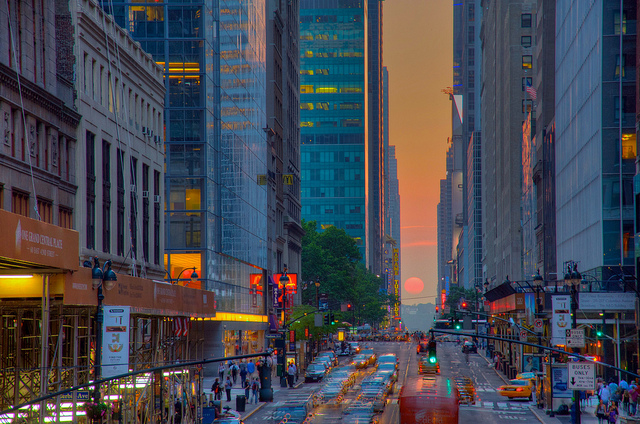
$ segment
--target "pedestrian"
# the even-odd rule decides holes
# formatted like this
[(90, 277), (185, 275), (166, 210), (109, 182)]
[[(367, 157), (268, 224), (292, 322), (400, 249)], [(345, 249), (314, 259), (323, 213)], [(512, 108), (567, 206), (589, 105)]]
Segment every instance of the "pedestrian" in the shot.
[(245, 398), (247, 403), (250, 403), (250, 393), (251, 385), (249, 381), (245, 379), (243, 379), (242, 384), (242, 386), (245, 391)]
[(638, 391), (638, 387), (632, 384), (629, 393), (630, 404), (629, 405), (629, 415), (634, 417), (637, 411), (637, 404), (639, 395)]
[(608, 415), (609, 423), (614, 424), (616, 423), (619, 415), (619, 413), (616, 402), (611, 402), (611, 405), (609, 406)]
[(243, 368), (241, 364), (240, 369), (240, 375), (242, 388), (244, 385), (247, 379), (247, 373), (248, 375), (246, 364)]
[(220, 382), (218, 378), (215, 378), (215, 380), (213, 384), (211, 389), (214, 394), (215, 401), (216, 400), (220, 400), (221, 397), (221, 393)]
[(294, 381), (294, 377), (296, 373), (296, 368), (293, 362), (290, 362), (288, 369), (288, 373), (287, 378), (288, 378), (289, 388), (293, 388)]
[(622, 394), (622, 400), (623, 410), (628, 416), (630, 412), (630, 396), (629, 391), (625, 389)]
[(236, 384), (239, 369), (238, 365), (234, 362), (231, 366), (231, 370), (233, 383), (235, 386), (235, 382)]
[(252, 394), (252, 398), (255, 399), (255, 402), (257, 405), (258, 401), (258, 393), (260, 385), (259, 382), (258, 378), (254, 378), (254, 379), (251, 385)]
[(254, 373), (256, 369), (255, 365), (251, 359), (247, 365), (247, 372), (250, 378), (253, 378), (253, 373)]
[(222, 361), (219, 365), (218, 370), (220, 382), (224, 380), (225, 366), (223, 362)]
[(598, 424), (603, 424), (604, 420), (607, 419), (608, 421), (608, 413), (606, 404), (604, 403), (602, 399), (600, 399), (599, 403), (596, 408), (595, 413), (595, 415), (598, 419)]
[(603, 401), (605, 405), (608, 405), (610, 398), (610, 394), (608, 386), (603, 384), (598, 394), (601, 401)]
[(225, 381), (224, 386), (226, 392), (227, 402), (231, 402), (231, 391), (233, 384), (229, 376), (227, 376)]

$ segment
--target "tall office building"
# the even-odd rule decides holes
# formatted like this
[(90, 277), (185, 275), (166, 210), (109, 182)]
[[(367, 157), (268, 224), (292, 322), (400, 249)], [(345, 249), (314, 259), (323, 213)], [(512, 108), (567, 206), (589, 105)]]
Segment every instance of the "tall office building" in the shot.
[(508, 277), (513, 280), (523, 279), (522, 262), (521, 216), (522, 124), (531, 105), (530, 97), (525, 105), (525, 82), (533, 76), (533, 64), (530, 40), (534, 34), (533, 23), (535, 0), (509, 0), (497, 2), (487, 2), (482, 17), (482, 104), (481, 109), (482, 153), (482, 199), (483, 265), (486, 277), (491, 284), (501, 283)]
[[(301, 240), (304, 233), (301, 225), (300, 173), (299, 88), (299, 0), (292, 0), (287, 2), (267, 1), (267, 120), (268, 158), (267, 162), (268, 170), (267, 178), (268, 192), (268, 269), (281, 272), (286, 264), (289, 274), (299, 274), (301, 270)], [(301, 291), (296, 295), (301, 296)]]
[(609, 0), (589, 2), (574, 0), (562, 7), (556, 7), (556, 94), (555, 137), (557, 232), (557, 270), (563, 270), (566, 261), (580, 261), (580, 271), (605, 281), (613, 275), (635, 275), (633, 182), (637, 152), (635, 121), (636, 69), (632, 58), (636, 58), (636, 33), (635, 28), (636, 2), (622, 2)]
[(332, 224), (343, 229), (356, 240), (364, 262), (369, 258), (368, 191), (370, 160), (368, 122), (369, 112), (368, 95), (367, 2), (359, 0), (302, 0), (300, 8), (300, 93), (302, 201), (302, 214), (304, 219), (317, 221), (321, 228)]
[(198, 0), (188, 3), (171, 0), (162, 3), (144, 4), (132, 1), (110, 0), (101, 4), (164, 69), (167, 93), (164, 128), (166, 138), (165, 191), (162, 196), (165, 208), (166, 239), (164, 264), (172, 279), (188, 268), (195, 268), (201, 288), (215, 293), (217, 317), (206, 322), (209, 336), (205, 341), (205, 354), (215, 356), (252, 352), (263, 348), (267, 317), (263, 298), (269, 275), (278, 270), (269, 270), (267, 258), (268, 223), (267, 214), (267, 186), (259, 184), (259, 175), (267, 175), (266, 90), (266, 6), (264, 0), (245, 3), (222, 0), (214, 4)]

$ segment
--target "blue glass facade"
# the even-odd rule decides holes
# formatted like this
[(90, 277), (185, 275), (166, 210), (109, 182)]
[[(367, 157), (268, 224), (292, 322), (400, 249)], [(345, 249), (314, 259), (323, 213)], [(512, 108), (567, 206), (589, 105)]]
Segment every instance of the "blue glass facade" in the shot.
[(302, 217), (307, 220), (315, 220), (321, 226), (332, 225), (345, 229), (349, 235), (356, 239), (364, 261), (366, 257), (367, 235), (367, 145), (368, 141), (367, 120), (368, 103), (367, 90), (367, 55), (366, 34), (367, 11), (365, 2), (352, 0), (302, 0), (300, 12), (300, 91), (302, 203)]
[(105, 10), (114, 15), (116, 23), (129, 31), (165, 70), (166, 97), (165, 102), (165, 145), (166, 154), (165, 193), (161, 193), (165, 212), (166, 235), (165, 267), (173, 279), (185, 268), (195, 267), (200, 279), (196, 286), (216, 293), (217, 311), (264, 314), (263, 301), (250, 292), (250, 274), (259, 274), (266, 268), (267, 248), (266, 188), (255, 183), (258, 174), (266, 174), (266, 136), (263, 129), (266, 125), (266, 24), (264, 0), (258, 0), (251, 3), (220, 0), (212, 2), (194, 1), (189, 3), (168, 0), (161, 3), (145, 3), (111, 0), (102, 2)]

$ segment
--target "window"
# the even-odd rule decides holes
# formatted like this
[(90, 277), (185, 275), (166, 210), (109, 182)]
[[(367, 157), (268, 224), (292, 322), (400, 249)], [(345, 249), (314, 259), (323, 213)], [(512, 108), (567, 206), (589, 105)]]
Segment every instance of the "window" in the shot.
[(475, 5), (473, 4), (469, 4), (468, 7), (468, 21), (472, 22), (473, 21), (475, 20)]
[(614, 34), (616, 35), (620, 35), (621, 31), (621, 27), (622, 29), (622, 33), (623, 35), (627, 34), (627, 20), (626, 13), (622, 13), (622, 24), (621, 26), (620, 17), (620, 12), (614, 12)]
[(468, 42), (469, 44), (473, 44), (475, 39), (475, 27), (473, 26), (469, 26), (468, 29)]
[(38, 200), (38, 211), (41, 221), (48, 223), (53, 224), (53, 203), (49, 200), (38, 197), (37, 202)]
[[(526, 102), (526, 112), (530, 112), (532, 109), (533, 100), (527, 99)], [(525, 113), (525, 101), (523, 98), (522, 103), (522, 113)]]
[(160, 264), (160, 202), (155, 199), (159, 199), (160, 193), (160, 172), (154, 170), (154, 188), (153, 192), (154, 196), (154, 212), (153, 235), (154, 257), (153, 263), (157, 265)]
[(149, 261), (149, 220), (150, 222), (149, 211), (149, 166), (143, 163), (142, 170), (142, 184), (143, 196), (142, 203), (143, 207), (142, 228), (143, 258), (145, 261)]
[(102, 152), (102, 193), (103, 197), (102, 212), (102, 250), (106, 253), (110, 253), (111, 239), (111, 213), (110, 209), (111, 203), (111, 180), (110, 175), (111, 171), (110, 150), (110, 143), (103, 139)]
[(526, 89), (527, 85), (533, 86), (532, 85), (532, 77), (523, 77), (522, 80), (522, 91), (524, 92)]
[[(626, 60), (625, 55), (619, 56), (621, 55), (616, 55), (615, 77), (618, 78), (621, 76), (623, 79), (625, 76), (625, 66)], [(620, 74), (621, 72), (621, 65), (622, 67), (622, 74)]]
[(137, 194), (137, 159), (131, 156), (130, 161), (130, 185), (131, 183), (130, 192), (130, 226), (131, 248), (132, 259), (138, 259), (137, 244), (138, 238), (137, 240), (138, 235), (137, 228), (138, 228), (137, 215), (138, 211)]
[(525, 69), (532, 69), (532, 55), (523, 55), (522, 58), (522, 68)]
[(29, 194), (20, 190), (14, 189), (12, 192), (12, 212), (16, 214), (28, 217), (29, 215)]
[(124, 184), (124, 154), (121, 149), (117, 149), (117, 207), (117, 236), (116, 234), (117, 242), (117, 254), (123, 257), (125, 253), (124, 242), (124, 227), (125, 223), (124, 212), (124, 197), (125, 193)]
[(86, 248), (90, 249), (95, 249), (95, 183), (96, 179), (95, 170), (95, 135), (87, 130), (86, 135), (86, 157), (85, 161), (86, 165)]
[(468, 50), (467, 63), (468, 66), (475, 66), (475, 52), (473, 48), (469, 48)]
[(532, 37), (530, 36), (521, 36), (521, 46), (524, 47), (531, 47), (532, 43)]
[(68, 208), (64, 207), (60, 206), (62, 207), (59, 207), (59, 226), (63, 228), (71, 229), (73, 228), (72, 219), (72, 210)]
[(314, 91), (314, 86), (312, 85), (300, 85), (300, 93), (302, 94), (309, 93), (313, 93)]
[(531, 28), (532, 26), (532, 16), (530, 13), (526, 13), (521, 15), (521, 27), (524, 28)]

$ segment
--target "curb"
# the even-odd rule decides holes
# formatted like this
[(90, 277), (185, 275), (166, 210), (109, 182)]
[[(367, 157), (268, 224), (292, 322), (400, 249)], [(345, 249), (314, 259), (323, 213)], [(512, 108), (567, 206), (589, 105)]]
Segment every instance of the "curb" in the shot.
[(542, 423), (546, 423), (545, 422), (541, 416), (540, 416), (538, 411), (535, 410), (538, 409), (531, 406), (529, 406), (529, 409), (538, 420), (539, 421)]
[[(505, 384), (508, 384), (509, 382), (499, 371), (494, 368), (493, 368), (497, 375), (502, 379)], [(487, 357), (483, 354), (484, 355), (479, 355), (488, 363), (486, 364), (491, 364), (491, 363)], [(539, 417), (538, 419), (540, 419)]]
[(266, 405), (266, 402), (262, 402), (253, 410), (247, 414), (242, 416), (242, 419), (245, 420), (252, 416), (254, 414)]

